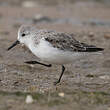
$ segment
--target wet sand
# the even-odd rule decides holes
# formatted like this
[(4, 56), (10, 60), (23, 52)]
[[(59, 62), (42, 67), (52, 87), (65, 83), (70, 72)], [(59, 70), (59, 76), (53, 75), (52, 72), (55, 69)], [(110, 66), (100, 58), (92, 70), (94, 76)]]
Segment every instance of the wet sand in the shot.
[[(70, 109), (68, 110), (73, 110), (73, 108), (77, 110), (105, 110), (110, 109), (110, 13), (110, 7), (109, 3), (97, 2), (83, 2), (81, 1), (69, 3), (63, 3), (63, 0), (59, 3), (50, 3), (46, 4), (42, 1), (42, 3), (33, 1), (33, 2), (28, 4), (24, 1), (15, 2), (10, 0), (6, 2), (1, 1), (0, 10), (0, 100), (0, 109), (5, 110), (22, 110), (27, 109), (25, 110), (35, 109), (40, 110), (44, 109), (49, 110), (58, 110), (60, 109), (65, 110)], [(51, 68), (44, 67), (40, 65), (29, 65), (24, 63), (25, 61), (34, 60), (39, 60), (26, 48), (20, 45), (7, 52), (7, 48), (16, 40), (17, 36), (17, 31), (21, 24), (29, 24), (35, 26), (39, 29), (49, 29), (67, 33), (74, 34), (76, 39), (89, 44), (93, 44), (99, 47), (103, 47), (105, 49), (102, 54), (89, 56), (85, 59), (81, 59), (80, 61), (76, 61), (71, 64), (66, 65), (66, 70), (60, 84), (56, 86), (53, 85), (53, 82), (57, 80), (59, 76), (61, 71), (61, 67), (53, 64)], [(25, 104), (25, 99), (28, 94), (32, 94), (35, 103), (29, 104)], [(59, 96), (58, 93), (64, 93), (64, 97)]]

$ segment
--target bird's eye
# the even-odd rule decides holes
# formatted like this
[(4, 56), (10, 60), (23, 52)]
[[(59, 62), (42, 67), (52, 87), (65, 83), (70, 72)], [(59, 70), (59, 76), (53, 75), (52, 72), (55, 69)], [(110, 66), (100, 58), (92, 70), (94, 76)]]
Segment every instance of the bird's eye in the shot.
[(26, 35), (23, 33), (22, 36), (23, 37)]

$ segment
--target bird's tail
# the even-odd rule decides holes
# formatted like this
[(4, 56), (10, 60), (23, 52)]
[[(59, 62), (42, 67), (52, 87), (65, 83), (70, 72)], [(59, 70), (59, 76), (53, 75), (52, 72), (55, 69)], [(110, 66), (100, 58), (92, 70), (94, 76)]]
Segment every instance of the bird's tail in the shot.
[(84, 43), (80, 43), (80, 45), (75, 45), (77, 48), (79, 52), (99, 52), (104, 50), (104, 48), (99, 48), (93, 45), (89, 45)]
[(99, 52), (105, 50), (103, 48), (99, 48), (94, 46), (90, 46), (86, 47), (85, 53), (86, 52)]

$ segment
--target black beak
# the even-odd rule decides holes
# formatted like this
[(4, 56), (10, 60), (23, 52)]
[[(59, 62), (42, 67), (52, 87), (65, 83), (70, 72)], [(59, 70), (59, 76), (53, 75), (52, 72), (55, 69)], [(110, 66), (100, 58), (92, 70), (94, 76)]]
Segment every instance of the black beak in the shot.
[(16, 41), (7, 49), (8, 51), (12, 48), (16, 46), (17, 44), (21, 44), (20, 43), (18, 40)]

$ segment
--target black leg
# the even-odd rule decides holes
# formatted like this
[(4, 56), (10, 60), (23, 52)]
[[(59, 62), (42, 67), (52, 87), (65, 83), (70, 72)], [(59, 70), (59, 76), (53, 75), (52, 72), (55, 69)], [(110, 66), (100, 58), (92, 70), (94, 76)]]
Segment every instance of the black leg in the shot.
[(54, 82), (54, 85), (58, 84), (59, 83), (60, 83), (62, 77), (65, 70), (65, 68), (62, 64), (62, 71), (60, 76), (58, 80), (59, 81)]
[(23, 63), (32, 64), (39, 64), (47, 67), (51, 67), (52, 65), (51, 64), (47, 65), (49, 64), (45, 64), (35, 61), (27, 61)]

